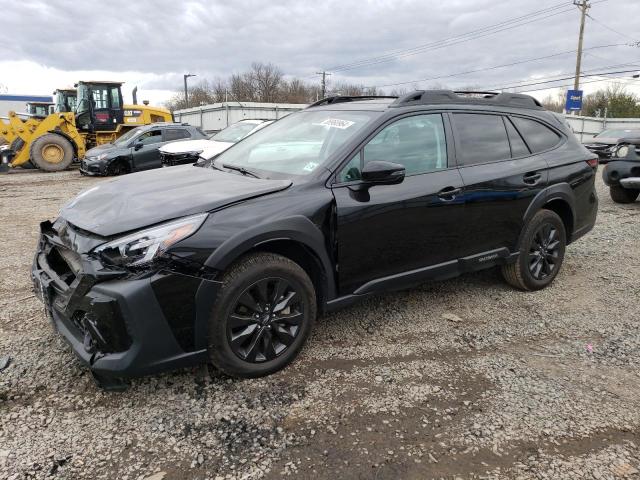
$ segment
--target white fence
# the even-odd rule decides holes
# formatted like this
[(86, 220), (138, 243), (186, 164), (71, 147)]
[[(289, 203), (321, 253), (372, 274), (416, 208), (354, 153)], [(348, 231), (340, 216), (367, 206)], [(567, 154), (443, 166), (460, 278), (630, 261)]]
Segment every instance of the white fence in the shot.
[[(208, 132), (218, 131), (243, 119), (277, 119), (304, 108), (307, 104), (287, 104), (244, 102), (225, 102), (174, 111), (175, 120), (181, 122), (187, 122)], [(565, 115), (569, 124), (580, 141), (584, 142), (589, 140), (599, 133), (606, 129), (640, 129), (640, 118), (601, 118), (570, 115)]]
[(640, 129), (640, 118), (606, 118), (578, 116), (566, 114), (565, 116), (569, 124), (580, 141), (584, 142), (589, 140), (599, 133), (606, 129)]
[(174, 112), (175, 120), (181, 122), (187, 122), (192, 125), (200, 127), (207, 132), (219, 131), (227, 126), (244, 119), (279, 119), (293, 112), (298, 111), (306, 107), (306, 104), (286, 104), (247, 102), (223, 102), (186, 109), (178, 110)]

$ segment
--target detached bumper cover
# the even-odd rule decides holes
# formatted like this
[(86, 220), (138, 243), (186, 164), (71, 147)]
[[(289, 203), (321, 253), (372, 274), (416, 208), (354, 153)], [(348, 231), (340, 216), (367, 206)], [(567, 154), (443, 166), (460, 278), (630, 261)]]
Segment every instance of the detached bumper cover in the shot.
[[(206, 334), (196, 323), (195, 297), (203, 283), (209, 297), (217, 292), (217, 282), (168, 271), (148, 273), (140, 278), (134, 278), (127, 272), (107, 268), (97, 259), (85, 254), (79, 254), (68, 248), (56, 234), (48, 221), (41, 225), (41, 235), (31, 274), (36, 294), (43, 302), (49, 317), (55, 328), (65, 339), (79, 358), (99, 377), (133, 377), (196, 364), (206, 360)], [(167, 283), (180, 294), (183, 302), (190, 302), (192, 318), (167, 318), (167, 306), (172, 304), (172, 298), (158, 299), (158, 285), (162, 285), (162, 292), (165, 296)], [(178, 327), (186, 327), (192, 335), (186, 335)]]
[(625, 188), (639, 188), (636, 183), (638, 178), (640, 177), (640, 161), (628, 160), (613, 160), (607, 164), (603, 171), (602, 176), (604, 183), (609, 186), (621, 186)]
[(188, 164), (192, 164), (197, 162), (199, 158), (199, 153), (195, 152), (178, 153), (174, 153), (160, 152), (160, 155), (162, 166), (172, 166)]

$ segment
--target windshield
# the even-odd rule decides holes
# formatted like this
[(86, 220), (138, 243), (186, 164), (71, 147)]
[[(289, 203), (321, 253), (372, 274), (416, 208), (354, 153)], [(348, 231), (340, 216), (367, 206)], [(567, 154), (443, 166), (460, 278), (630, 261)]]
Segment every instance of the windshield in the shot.
[(257, 124), (244, 122), (246, 123), (237, 123), (228, 127), (213, 135), (208, 139), (216, 141), (236, 143), (250, 133), (254, 129), (259, 125)]
[(248, 137), (240, 143), (219, 155), (215, 161), (216, 166), (227, 165), (268, 172), (280, 173), (290, 175), (307, 175), (326, 163), (330, 156), (350, 139), (378, 114), (377, 112), (351, 111), (313, 111), (291, 114), (276, 122), (268, 128), (260, 130)]
[(139, 131), (138, 127), (130, 130), (113, 142), (114, 145), (119, 145), (119, 146), (127, 144)]
[(613, 129), (609, 130), (606, 130), (597, 135), (597, 137), (604, 138), (618, 138), (637, 135), (640, 136), (640, 130), (622, 129)]

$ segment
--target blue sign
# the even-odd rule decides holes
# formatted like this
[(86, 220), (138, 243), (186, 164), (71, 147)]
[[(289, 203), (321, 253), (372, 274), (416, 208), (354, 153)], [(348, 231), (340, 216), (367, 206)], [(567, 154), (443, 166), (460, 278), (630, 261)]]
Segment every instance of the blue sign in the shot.
[(577, 111), (582, 109), (582, 104), (583, 90), (568, 90), (566, 100), (566, 111)]

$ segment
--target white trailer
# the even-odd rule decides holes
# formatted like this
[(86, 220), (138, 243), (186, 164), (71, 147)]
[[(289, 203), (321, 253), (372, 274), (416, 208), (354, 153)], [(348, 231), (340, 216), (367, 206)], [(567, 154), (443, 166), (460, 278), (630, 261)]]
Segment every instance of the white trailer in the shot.
[(207, 132), (215, 132), (223, 129), (232, 124), (244, 119), (279, 119), (293, 112), (301, 110), (308, 104), (270, 103), (248, 102), (223, 102), (185, 109), (177, 110), (173, 112), (175, 121), (188, 123), (192, 125), (200, 127)]

